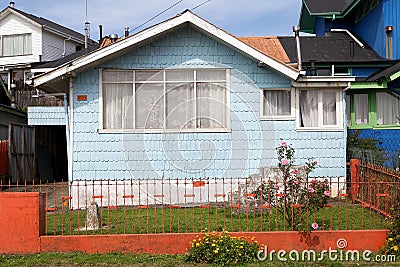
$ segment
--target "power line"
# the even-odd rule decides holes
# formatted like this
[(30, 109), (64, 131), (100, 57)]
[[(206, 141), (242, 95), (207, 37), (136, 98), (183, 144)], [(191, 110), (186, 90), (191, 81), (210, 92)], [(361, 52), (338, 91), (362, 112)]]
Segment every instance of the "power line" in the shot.
[(182, 0), (181, 0), (177, 2), (161, 12), (149, 19), (143, 23), (136, 27), (132, 30), (129, 31), (130, 33), (140, 28), (151, 21), (158, 17), (169, 10), (176, 6), (182, 2), (184, 1)]
[(212, 1), (213, 0), (209, 0), (205, 1), (191, 9), (192, 11), (202, 6), (207, 3)]

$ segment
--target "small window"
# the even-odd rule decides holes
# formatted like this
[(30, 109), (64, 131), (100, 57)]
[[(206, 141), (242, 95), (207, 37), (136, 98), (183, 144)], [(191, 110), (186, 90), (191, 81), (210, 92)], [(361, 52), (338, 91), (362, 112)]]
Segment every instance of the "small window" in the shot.
[(284, 119), (294, 119), (295, 115), (294, 114), (294, 90), (288, 89), (264, 89), (260, 92), (262, 93), (261, 100), (261, 119), (277, 119), (275, 120)]
[(19, 34), (17, 35), (5, 35), (1, 37), (1, 56), (13, 56), (28, 55), (32, 54), (32, 39), (31, 34)]
[(298, 121), (299, 129), (317, 129), (335, 130), (343, 128), (341, 115), (342, 113), (340, 90), (319, 90), (300, 90), (298, 99), (299, 105)]

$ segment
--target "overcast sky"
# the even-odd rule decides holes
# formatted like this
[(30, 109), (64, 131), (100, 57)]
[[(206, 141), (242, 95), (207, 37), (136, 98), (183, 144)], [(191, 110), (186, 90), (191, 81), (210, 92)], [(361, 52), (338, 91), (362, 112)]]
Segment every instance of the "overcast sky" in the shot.
[[(161, 21), (169, 18), (187, 9), (191, 9), (203, 3), (200, 7), (196, 8), (193, 12), (221, 28), (237, 36), (269, 36), (273, 35), (284, 36), (292, 35), (292, 26), (298, 25), (301, 4), (301, 0), (208, 0), (170, 0), (87, 0), (88, 10), (87, 14), (88, 20), (91, 24), (91, 38), (95, 40), (99, 38), (98, 26), (103, 24), (103, 35), (114, 33), (122, 35), (126, 26), (132, 30), (161, 12), (176, 4), (176, 5), (138, 30), (141, 30)], [(82, 33), (86, 16), (86, 0), (14, 0), (15, 8), (53, 21)], [(10, 1), (0, 1), (6, 7)]]

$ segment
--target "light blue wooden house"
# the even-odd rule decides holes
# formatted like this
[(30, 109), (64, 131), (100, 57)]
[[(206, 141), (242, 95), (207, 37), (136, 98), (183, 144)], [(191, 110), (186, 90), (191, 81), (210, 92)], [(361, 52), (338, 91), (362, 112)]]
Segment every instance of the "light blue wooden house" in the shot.
[[(296, 164), (302, 164), (310, 158), (315, 158), (319, 163), (313, 175), (318, 176), (345, 178), (346, 139), (344, 91), (355, 77), (305, 77), (297, 70), (244, 43), (237, 38), (188, 11), (181, 14), (129, 37), (124, 38), (60, 66), (34, 79), (32, 85), (50, 92), (65, 93), (68, 97), (67, 147), (69, 158), (69, 180), (73, 184), (83, 180), (132, 180), (149, 178), (184, 179), (246, 177), (259, 173), (262, 168), (276, 165), (276, 147), (284, 140), (296, 148)], [(29, 125), (50, 125), (62, 122), (53, 108), (37, 108), (28, 109)]]

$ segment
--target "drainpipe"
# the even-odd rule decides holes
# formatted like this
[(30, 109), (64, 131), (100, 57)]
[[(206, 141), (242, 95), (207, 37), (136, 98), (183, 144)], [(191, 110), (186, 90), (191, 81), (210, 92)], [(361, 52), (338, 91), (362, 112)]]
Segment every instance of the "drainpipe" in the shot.
[(300, 26), (293, 26), (293, 31), (295, 34), (296, 48), (297, 54), (298, 70), (301, 71), (302, 69), (302, 62), (301, 53), (300, 38), (299, 36)]

